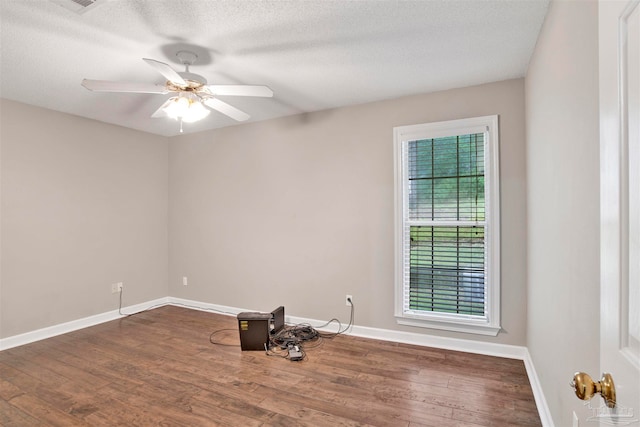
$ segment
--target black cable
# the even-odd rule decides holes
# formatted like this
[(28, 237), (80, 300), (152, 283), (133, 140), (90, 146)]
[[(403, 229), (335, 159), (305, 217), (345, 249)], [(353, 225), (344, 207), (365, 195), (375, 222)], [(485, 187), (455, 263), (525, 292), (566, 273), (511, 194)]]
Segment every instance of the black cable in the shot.
[(266, 342), (265, 344), (265, 351), (267, 356), (278, 356), (284, 358), (288, 358), (288, 350), (284, 350), (279, 348), (280, 347), (274, 347), (278, 350), (276, 352), (273, 347), (268, 346)]
[(128, 314), (121, 311), (122, 307), (122, 299), (124, 287), (121, 287), (119, 293), (119, 303), (118, 312), (120, 316), (123, 316), (123, 318), (127, 318), (156, 308), (164, 306), (168, 305), (166, 303), (156, 304), (145, 309), (140, 311)]
[[(270, 336), (268, 345), (265, 344), (266, 355), (277, 355), (285, 358), (289, 358), (289, 354), (294, 348), (302, 354), (302, 357), (293, 360), (307, 360), (307, 354), (303, 347), (314, 348), (322, 344), (322, 339), (325, 338), (331, 339), (338, 335), (342, 334), (349, 330), (353, 325), (355, 316), (355, 307), (352, 301), (350, 301), (351, 306), (349, 323), (343, 330), (341, 322), (338, 319), (334, 318), (320, 326), (316, 327), (306, 323), (286, 326), (274, 334)], [(334, 322), (338, 322), (338, 331), (333, 333), (320, 332), (316, 328), (322, 328), (327, 326)]]
[(160, 304), (153, 306), (147, 308), (147, 309), (139, 311), (139, 312), (132, 313), (130, 314), (124, 313), (121, 311), (122, 307), (122, 301), (124, 289), (123, 285), (119, 291), (119, 303), (118, 312), (120, 316), (124, 316), (120, 319), (122, 320), (122, 318), (127, 318), (136, 315), (145, 311), (150, 310), (158, 306), (162, 306)]
[(200, 307), (198, 306), (181, 303), (175, 302), (173, 302), (168, 305), (171, 305), (178, 306), (195, 309), (202, 311), (213, 312), (235, 316), (238, 314), (236, 313), (230, 312), (213, 308)]
[(336, 336), (344, 333), (350, 329), (353, 325), (354, 319), (354, 313), (355, 307), (352, 301), (350, 301), (351, 306), (350, 313), (350, 317), (349, 324), (343, 329), (341, 329), (342, 325), (336, 318), (331, 320), (321, 327), (323, 327), (329, 324), (333, 321), (338, 321), (339, 326), (337, 332), (333, 333), (320, 333), (323, 338), (332, 338)]
[(337, 322), (339, 326), (338, 330), (339, 329), (341, 328), (341, 322), (336, 318), (332, 318), (332, 319), (326, 322), (325, 324), (318, 326), (314, 327), (318, 329), (326, 327), (332, 323), (335, 322)]
[(124, 287), (120, 288), (119, 297), (119, 304), (118, 311), (121, 316), (125, 316), (124, 315), (121, 311), (122, 305), (122, 300), (123, 288)]
[(225, 346), (235, 347), (239, 347), (241, 345), (239, 344), (229, 344), (218, 342), (213, 341), (213, 336), (221, 332), (230, 331), (236, 332), (236, 329), (221, 329), (212, 332), (209, 337), (209, 341), (211, 344)]

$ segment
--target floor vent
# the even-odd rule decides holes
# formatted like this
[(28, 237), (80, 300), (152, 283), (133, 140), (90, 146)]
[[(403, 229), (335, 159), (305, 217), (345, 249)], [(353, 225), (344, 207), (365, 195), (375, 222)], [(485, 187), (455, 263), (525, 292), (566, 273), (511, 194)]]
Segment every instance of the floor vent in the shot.
[(67, 9), (79, 14), (82, 14), (94, 8), (98, 5), (110, 0), (49, 0), (52, 2)]

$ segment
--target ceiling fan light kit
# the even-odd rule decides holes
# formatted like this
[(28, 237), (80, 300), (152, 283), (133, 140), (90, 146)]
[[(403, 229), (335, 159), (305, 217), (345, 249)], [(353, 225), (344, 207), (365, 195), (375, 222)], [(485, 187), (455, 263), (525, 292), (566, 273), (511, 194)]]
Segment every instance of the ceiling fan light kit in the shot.
[(206, 118), (210, 112), (209, 108), (217, 111), (237, 121), (244, 121), (250, 118), (248, 114), (217, 98), (217, 96), (236, 96), (273, 97), (273, 91), (266, 86), (252, 85), (208, 85), (206, 80), (203, 76), (190, 72), (189, 68), (197, 59), (197, 55), (189, 51), (180, 51), (175, 54), (185, 67), (185, 72), (177, 72), (166, 63), (147, 58), (142, 59), (167, 79), (164, 85), (159, 85), (84, 79), (81, 85), (89, 90), (99, 92), (153, 93), (160, 94), (175, 93), (151, 117), (169, 117), (180, 121), (180, 132), (182, 133), (182, 123), (192, 123)]
[(168, 117), (188, 123), (192, 123), (203, 119), (209, 115), (210, 110), (204, 107), (202, 103), (197, 99), (190, 95), (184, 95), (180, 95), (169, 99), (162, 109)]

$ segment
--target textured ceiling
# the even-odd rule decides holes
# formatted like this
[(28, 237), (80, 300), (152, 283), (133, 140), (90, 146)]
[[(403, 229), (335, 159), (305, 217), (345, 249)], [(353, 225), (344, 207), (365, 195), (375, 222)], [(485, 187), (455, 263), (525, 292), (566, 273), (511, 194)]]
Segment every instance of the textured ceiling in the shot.
[[(164, 84), (164, 78), (141, 59), (147, 57), (171, 64), (177, 71), (184, 71), (174, 54), (187, 48), (200, 56), (190, 71), (206, 76), (210, 84), (259, 84), (269, 86), (275, 93), (273, 98), (220, 97), (225, 101), (249, 113), (252, 120), (261, 120), (293, 114), (520, 77), (524, 75), (548, 6), (548, 0), (403, 1), (399, 0), (361, 1), (315, 0), (311, 1), (101, 0), (81, 15), (48, 0), (0, 0), (1, 36), (0, 97), (166, 136), (179, 134), (179, 124), (170, 118), (149, 118), (169, 95), (106, 93), (90, 92), (80, 85), (82, 78)], [(185, 133), (217, 128), (236, 124), (233, 120), (214, 111), (199, 123), (185, 124)]]

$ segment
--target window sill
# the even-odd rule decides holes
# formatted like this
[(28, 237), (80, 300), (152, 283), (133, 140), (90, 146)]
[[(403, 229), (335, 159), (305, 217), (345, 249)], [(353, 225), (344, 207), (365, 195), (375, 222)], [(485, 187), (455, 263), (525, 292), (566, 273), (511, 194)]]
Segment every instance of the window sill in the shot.
[(490, 336), (497, 336), (501, 329), (501, 326), (490, 325), (486, 323), (444, 320), (435, 319), (415, 318), (396, 316), (397, 323), (401, 325), (435, 329), (442, 330), (467, 333)]

